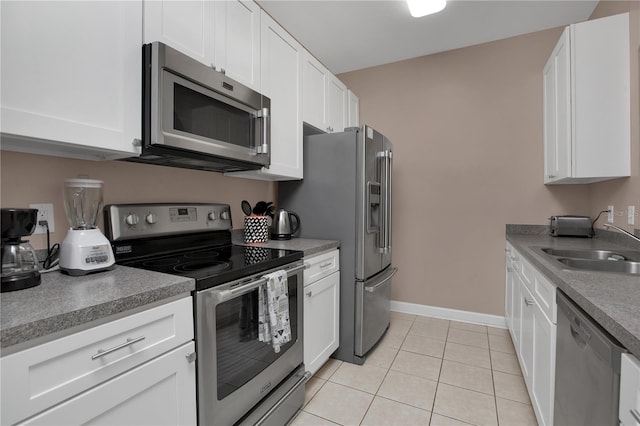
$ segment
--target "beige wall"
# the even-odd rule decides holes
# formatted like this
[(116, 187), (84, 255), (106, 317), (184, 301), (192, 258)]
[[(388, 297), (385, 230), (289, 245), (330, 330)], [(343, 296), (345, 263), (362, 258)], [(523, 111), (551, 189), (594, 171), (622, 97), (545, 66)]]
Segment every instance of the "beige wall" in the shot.
[[(640, 229), (640, 97), (640, 2), (634, 1), (601, 1), (592, 14), (592, 19), (626, 12), (630, 12), (630, 21), (631, 41), (630, 45), (631, 55), (631, 91), (632, 95), (631, 102), (631, 178), (614, 180), (590, 185), (590, 206), (591, 216), (595, 217), (599, 212), (606, 209), (608, 205), (614, 205), (615, 209), (614, 223), (630, 231), (635, 228)], [(630, 205), (636, 206), (635, 225), (628, 225), (626, 208)]]
[(481, 45), (342, 74), (338, 77), (360, 97), (360, 121), (373, 125), (394, 143), (394, 262), (399, 268), (392, 295), (393, 300), (499, 315), (504, 313), (504, 265), (505, 223), (547, 224), (550, 214), (589, 214), (588, 186), (543, 186), (542, 69), (562, 30), (554, 29)]
[[(244, 179), (226, 177), (217, 173), (114, 161), (98, 162), (0, 151), (0, 179), (1, 187), (0, 206), (25, 208), (31, 203), (54, 203), (55, 231), (52, 235), (52, 242), (59, 242), (65, 237), (68, 225), (64, 211), (62, 193), (63, 181), (68, 178), (75, 178), (82, 175), (104, 181), (104, 204), (117, 203), (161, 202), (213, 202), (226, 203), (231, 205), (234, 228), (243, 228), (243, 214), (240, 208), (241, 199), (246, 199), (253, 204), (258, 200), (275, 200), (275, 184)], [(46, 239), (42, 236), (33, 236), (29, 238), (34, 248), (46, 248)]]

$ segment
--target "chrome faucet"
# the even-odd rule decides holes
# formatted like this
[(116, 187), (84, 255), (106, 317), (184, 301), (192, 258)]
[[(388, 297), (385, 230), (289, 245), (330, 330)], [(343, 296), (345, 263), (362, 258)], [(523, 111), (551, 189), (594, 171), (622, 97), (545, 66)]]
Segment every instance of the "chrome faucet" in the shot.
[(607, 228), (607, 229), (612, 228), (617, 231), (635, 240), (635, 241), (640, 242), (640, 238), (625, 230), (617, 226), (606, 223), (602, 225)]

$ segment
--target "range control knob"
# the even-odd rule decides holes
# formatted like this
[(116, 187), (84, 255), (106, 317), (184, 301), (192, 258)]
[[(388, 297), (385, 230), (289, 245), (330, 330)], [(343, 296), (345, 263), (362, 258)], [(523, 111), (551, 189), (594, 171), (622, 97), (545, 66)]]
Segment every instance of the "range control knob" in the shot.
[(226, 210), (224, 211), (222, 211), (220, 216), (222, 220), (229, 220), (230, 216), (228, 211)]
[(212, 221), (216, 219), (215, 211), (214, 213), (213, 211), (208, 213), (208, 220)]
[(155, 213), (151, 213), (151, 212), (147, 214), (145, 218), (146, 223), (150, 224), (154, 224), (157, 223), (157, 216)]
[(136, 225), (139, 223), (139, 219), (138, 215), (134, 213), (130, 213), (125, 217), (125, 221), (127, 225), (132, 226)]

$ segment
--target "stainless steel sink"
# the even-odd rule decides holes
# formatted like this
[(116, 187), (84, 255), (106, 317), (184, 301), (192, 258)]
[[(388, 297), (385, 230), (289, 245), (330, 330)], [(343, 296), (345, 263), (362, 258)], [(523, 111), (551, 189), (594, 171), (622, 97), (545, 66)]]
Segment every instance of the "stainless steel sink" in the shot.
[(567, 258), (558, 258), (558, 261), (571, 268), (592, 270), (606, 272), (616, 272), (640, 275), (640, 262), (626, 261), (618, 260), (620, 261), (598, 260), (585, 259)]
[(541, 248), (542, 252), (554, 258), (568, 268), (606, 272), (613, 272), (640, 275), (640, 251), (628, 250), (622, 250), (618, 251), (594, 249), (569, 249)]
[(617, 261), (640, 261), (640, 252), (636, 251), (616, 251), (593, 249), (565, 249), (543, 248), (542, 251), (552, 256), (579, 259), (604, 260)]

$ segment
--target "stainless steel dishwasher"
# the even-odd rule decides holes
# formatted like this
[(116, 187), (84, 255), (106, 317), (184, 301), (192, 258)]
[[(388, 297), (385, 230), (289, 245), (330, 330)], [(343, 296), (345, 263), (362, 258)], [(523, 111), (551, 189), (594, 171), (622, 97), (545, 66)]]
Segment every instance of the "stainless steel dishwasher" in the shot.
[(558, 313), (557, 322), (555, 399), (554, 407), (554, 424), (558, 426), (579, 425), (618, 425), (618, 411), (621, 353), (626, 352), (619, 342), (597, 324), (580, 308), (558, 289), (557, 296)]

